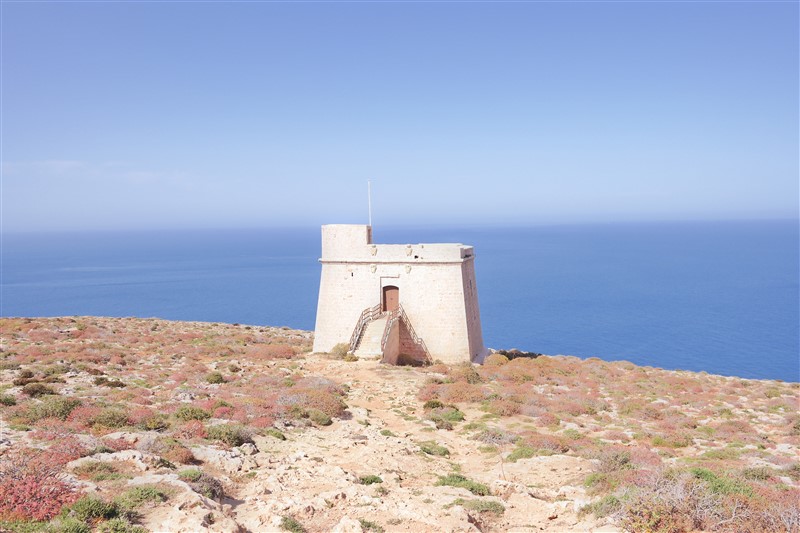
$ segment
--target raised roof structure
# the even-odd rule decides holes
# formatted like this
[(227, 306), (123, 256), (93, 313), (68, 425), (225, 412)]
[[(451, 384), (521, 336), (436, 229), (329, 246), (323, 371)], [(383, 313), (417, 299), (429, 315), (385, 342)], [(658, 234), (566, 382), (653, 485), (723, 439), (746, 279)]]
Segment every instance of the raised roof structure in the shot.
[(395, 364), (423, 364), (439, 360), (445, 363), (482, 362), (487, 351), (483, 344), (475, 274), (473, 247), (460, 244), (373, 244), (371, 227), (367, 225), (323, 225), (322, 230), (322, 270), (315, 329), (314, 352), (330, 352), (337, 344), (346, 343), (350, 352), (365, 358), (379, 357), (385, 362)]

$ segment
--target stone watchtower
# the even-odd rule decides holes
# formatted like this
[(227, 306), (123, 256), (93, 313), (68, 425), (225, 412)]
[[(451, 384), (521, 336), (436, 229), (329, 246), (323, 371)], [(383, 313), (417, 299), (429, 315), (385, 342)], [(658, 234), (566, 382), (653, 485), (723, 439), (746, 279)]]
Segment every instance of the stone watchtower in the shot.
[(482, 362), (487, 352), (483, 344), (475, 276), (473, 247), (459, 244), (376, 245), (372, 243), (372, 227), (365, 225), (322, 225), (322, 269), (313, 348), (315, 352), (330, 352), (336, 344), (347, 343), (350, 351), (360, 357), (380, 357), (383, 361), (394, 364), (423, 364), (437, 359), (445, 363)]

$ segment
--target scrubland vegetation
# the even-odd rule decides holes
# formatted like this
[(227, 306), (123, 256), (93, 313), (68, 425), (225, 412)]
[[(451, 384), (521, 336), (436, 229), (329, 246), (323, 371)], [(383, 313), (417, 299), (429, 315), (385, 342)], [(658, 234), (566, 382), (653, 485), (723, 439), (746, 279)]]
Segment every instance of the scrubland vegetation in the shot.
[(598, 525), (629, 531), (800, 531), (800, 422), (797, 383), (749, 380), (566, 357), (489, 357), (483, 366), (386, 367), (371, 361), (344, 360), (340, 354), (310, 356), (311, 334), (290, 329), (138, 319), (78, 318), (0, 319), (0, 530), (33, 532), (145, 531), (160, 523), (184, 532), (194, 529), (324, 531), (339, 523), (356, 531), (418, 530), (434, 525), (446, 529), (494, 531), (531, 528), (553, 531), (590, 529)]
[[(21, 436), (13, 441), (6, 439), (0, 470), (0, 516), (5, 528), (31, 530), (37, 522), (52, 521), (45, 529), (79, 530), (102, 527), (135, 530), (136, 514), (122, 511), (121, 504), (96, 498), (89, 501), (74, 479), (86, 479), (118, 493), (128, 477), (125, 465), (96, 461), (68, 469), (69, 462), (97, 454), (135, 448), (136, 432), (154, 432), (156, 436), (149, 440), (145, 450), (159, 456), (158, 468), (174, 471), (196, 491), (212, 499), (224, 494), (221, 483), (198, 468), (178, 469), (198, 462), (190, 449), (197, 443), (213, 443), (226, 447), (242, 446), (258, 434), (282, 435), (273, 424), (299, 426), (328, 423), (345, 412), (344, 389), (326, 378), (297, 372), (291, 358), (310, 349), (309, 334), (286, 329), (179, 323), (156, 320), (65, 318), (60, 319), (6, 319), (2, 320), (3, 350), (0, 360), (1, 415), (4, 426)], [(258, 362), (271, 373), (248, 371)], [(122, 491), (122, 502), (132, 500)]]
[[(583, 481), (589, 495), (596, 497), (581, 512), (611, 517), (628, 531), (800, 531), (800, 456), (800, 420), (797, 383), (766, 382), (640, 367), (627, 363), (565, 357), (509, 358), (493, 353), (482, 367), (436, 365), (426, 370), (434, 375), (419, 392), (419, 399), (436, 410), (472, 405), (487, 413), (462, 429), (487, 446), (483, 450), (503, 453), (506, 462), (553, 454), (572, 454), (592, 460), (596, 467)], [(511, 429), (499, 429), (498, 420), (513, 418), (524, 422)]]

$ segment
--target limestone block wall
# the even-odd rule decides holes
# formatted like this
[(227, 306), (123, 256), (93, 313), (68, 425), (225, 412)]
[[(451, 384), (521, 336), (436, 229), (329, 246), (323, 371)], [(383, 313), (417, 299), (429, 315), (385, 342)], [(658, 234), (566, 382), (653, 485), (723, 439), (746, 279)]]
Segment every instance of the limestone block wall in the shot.
[(375, 245), (371, 241), (371, 227), (359, 225), (327, 225), (322, 228), (322, 268), (315, 334), (314, 351), (328, 352), (338, 343), (348, 342), (361, 313), (366, 308), (380, 304), (383, 287), (394, 286), (399, 288), (399, 300), (418, 336), (423, 339), (432, 357), (448, 363), (471, 361), (481, 362), (486, 354), (481, 331), (472, 247), (456, 244)]

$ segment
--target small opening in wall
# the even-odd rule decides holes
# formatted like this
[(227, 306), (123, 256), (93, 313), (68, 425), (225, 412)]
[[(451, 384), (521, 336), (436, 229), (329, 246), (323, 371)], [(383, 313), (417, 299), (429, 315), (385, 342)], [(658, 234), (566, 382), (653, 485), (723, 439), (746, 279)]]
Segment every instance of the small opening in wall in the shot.
[(354, 277), (354, 273), (352, 271), (351, 273), (351, 277)]
[(414, 258), (417, 259), (420, 257), (417, 255), (415, 255)]

